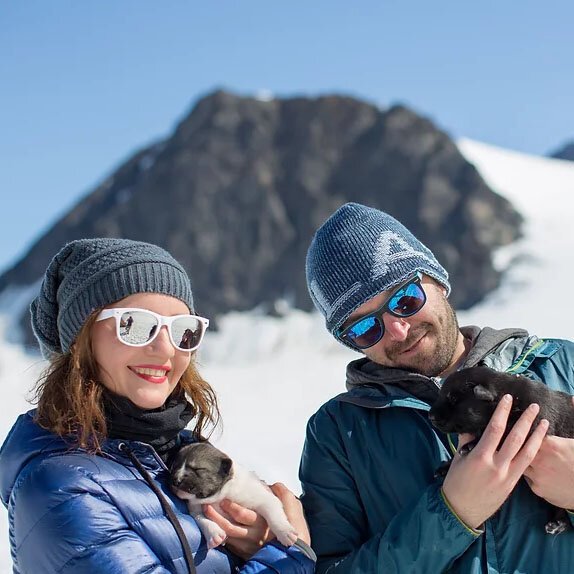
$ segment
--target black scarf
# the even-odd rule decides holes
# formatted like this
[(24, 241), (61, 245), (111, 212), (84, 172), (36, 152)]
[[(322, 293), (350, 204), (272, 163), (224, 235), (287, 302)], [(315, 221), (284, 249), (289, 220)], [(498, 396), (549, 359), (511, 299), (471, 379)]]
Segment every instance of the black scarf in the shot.
[(195, 410), (186, 398), (184, 393), (176, 390), (166, 401), (162, 407), (150, 410), (143, 409), (137, 406), (127, 398), (117, 395), (106, 389), (103, 394), (104, 412), (105, 410), (108, 437), (112, 439), (121, 439), (138, 441), (151, 445), (165, 462), (169, 458), (170, 450), (179, 445), (179, 434), (187, 425), (195, 414)]

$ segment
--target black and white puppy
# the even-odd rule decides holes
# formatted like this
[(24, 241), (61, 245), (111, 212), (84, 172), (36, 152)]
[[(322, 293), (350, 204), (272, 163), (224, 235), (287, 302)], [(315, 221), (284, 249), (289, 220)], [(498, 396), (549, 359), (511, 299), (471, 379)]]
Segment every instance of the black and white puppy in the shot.
[[(501, 398), (507, 393), (514, 397), (506, 429), (502, 440), (504, 440), (523, 412), (533, 403), (540, 404), (540, 410), (533, 424), (533, 430), (543, 417), (549, 421), (548, 434), (566, 438), (574, 438), (574, 408), (571, 396), (564, 392), (553, 390), (542, 383), (526, 377), (497, 371), (486, 367), (472, 367), (455, 372), (446, 378), (441, 388), (438, 398), (430, 410), (429, 417), (432, 424), (444, 433), (469, 433), (476, 436), (476, 440), (469, 443), (461, 450), (461, 454), (467, 454), (476, 443), (486, 428)], [(557, 509), (554, 519), (546, 525), (546, 532), (551, 533), (558, 533), (568, 528), (569, 522), (563, 510)], [(444, 474), (445, 468), (440, 468), (439, 473)]]
[(189, 511), (196, 521), (207, 541), (209, 548), (213, 548), (225, 542), (226, 535), (222, 528), (203, 514), (201, 505), (212, 504), (217, 508), (220, 501), (228, 499), (253, 510), (265, 518), (271, 530), (283, 545), (290, 546), (297, 540), (298, 534), (288, 520), (280, 501), (265, 483), (260, 480), (254, 472), (246, 470), (234, 462), (225, 454), (206, 441), (187, 445), (180, 449), (171, 465), (171, 488), (177, 496), (187, 501)]

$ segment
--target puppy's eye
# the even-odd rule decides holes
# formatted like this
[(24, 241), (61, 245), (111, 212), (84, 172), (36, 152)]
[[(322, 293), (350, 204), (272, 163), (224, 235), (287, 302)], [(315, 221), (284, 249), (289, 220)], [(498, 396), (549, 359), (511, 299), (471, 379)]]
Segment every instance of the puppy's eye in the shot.
[(198, 468), (193, 468), (192, 470), (200, 477), (208, 476), (210, 472), (209, 469), (200, 467)]
[(459, 401), (459, 396), (454, 393), (448, 393), (447, 396), (447, 400), (452, 404), (457, 404)]

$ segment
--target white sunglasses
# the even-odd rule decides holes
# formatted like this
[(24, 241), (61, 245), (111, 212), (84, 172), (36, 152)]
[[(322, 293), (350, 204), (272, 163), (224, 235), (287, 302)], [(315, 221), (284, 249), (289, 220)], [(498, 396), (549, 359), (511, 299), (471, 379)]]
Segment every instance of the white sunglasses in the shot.
[(166, 324), (172, 344), (179, 350), (187, 352), (193, 351), (199, 347), (209, 323), (208, 319), (198, 316), (189, 314), (169, 316), (164, 316), (145, 309), (135, 308), (109, 308), (101, 311), (96, 320), (101, 321), (114, 317), (116, 325), (116, 334), (120, 342), (132, 347), (142, 347), (151, 343), (158, 335), (162, 327)]

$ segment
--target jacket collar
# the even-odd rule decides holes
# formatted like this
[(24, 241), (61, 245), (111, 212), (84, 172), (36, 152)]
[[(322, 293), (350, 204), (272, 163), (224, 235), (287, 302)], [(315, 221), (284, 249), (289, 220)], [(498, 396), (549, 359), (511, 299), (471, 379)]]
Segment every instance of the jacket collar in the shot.
[(512, 363), (536, 337), (529, 337), (528, 333), (525, 329), (511, 328), (503, 329), (499, 330), (488, 327), (481, 329), (475, 326), (470, 326), (461, 328), (463, 335), (472, 341), (472, 346), (464, 362), (463, 367), (470, 367), (475, 366), (502, 345), (510, 351), (507, 355), (507, 365), (500, 365), (498, 370), (506, 370)]

